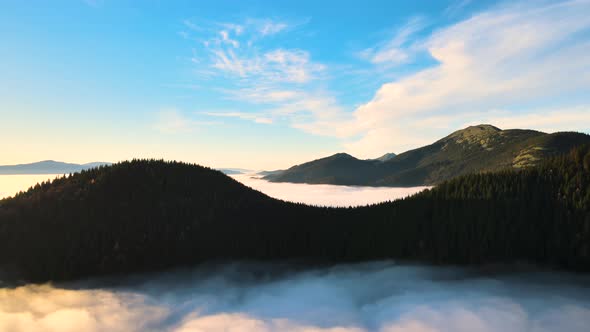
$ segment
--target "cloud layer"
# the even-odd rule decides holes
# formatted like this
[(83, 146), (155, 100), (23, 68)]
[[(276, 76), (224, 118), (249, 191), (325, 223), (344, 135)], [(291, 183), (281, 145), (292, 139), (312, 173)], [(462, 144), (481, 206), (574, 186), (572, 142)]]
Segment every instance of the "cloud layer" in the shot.
[(300, 271), (281, 265), (236, 264), (117, 279), (114, 286), (104, 286), (113, 283), (104, 280), (58, 286), (28, 286), (11, 289), (0, 289), (0, 331), (24, 332), (51, 331), (167, 331), (175, 332), (218, 331), (274, 331), (361, 332), (370, 331), (393, 332), (429, 332), (446, 331), (461, 332), (528, 331), (535, 332), (556, 331), (585, 332), (590, 321), (590, 296), (587, 277), (530, 271), (510, 274), (479, 275), (473, 271), (450, 268), (396, 265), (389, 261)]
[(403, 198), (421, 191), (429, 187), (411, 187), (403, 188), (381, 187), (348, 186), (315, 184), (277, 183), (265, 181), (254, 175), (246, 174), (230, 175), (238, 181), (271, 197), (287, 201), (302, 203), (313, 205), (338, 207), (359, 206), (378, 203)]

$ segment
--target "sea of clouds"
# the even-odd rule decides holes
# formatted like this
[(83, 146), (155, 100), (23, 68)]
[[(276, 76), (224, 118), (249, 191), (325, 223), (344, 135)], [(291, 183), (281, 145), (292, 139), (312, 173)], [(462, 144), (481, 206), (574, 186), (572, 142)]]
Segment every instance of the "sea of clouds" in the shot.
[(429, 187), (424, 186), (418, 187), (377, 187), (355, 186), (346, 186), (319, 184), (279, 183), (275, 183), (263, 180), (259, 176), (250, 174), (237, 174), (230, 176), (238, 181), (269, 196), (287, 201), (309, 204), (309, 205), (332, 206), (346, 207), (351, 206), (359, 206), (383, 202), (403, 198), (421, 191)]
[(516, 273), (492, 273), (480, 274), (476, 271), (456, 268), (413, 265), (397, 265), (390, 261), (299, 270), (284, 266), (240, 263), (107, 280), (97, 280), (55, 285), (29, 285), (21, 287), (0, 289), (0, 331), (6, 332), (153, 331), (185, 332), (194, 331), (318, 331), (349, 332), (353, 331), (418, 332), (451, 331), (455, 332), (558, 331), (568, 332), (587, 331), (590, 324), (590, 280), (587, 276), (527, 270)]

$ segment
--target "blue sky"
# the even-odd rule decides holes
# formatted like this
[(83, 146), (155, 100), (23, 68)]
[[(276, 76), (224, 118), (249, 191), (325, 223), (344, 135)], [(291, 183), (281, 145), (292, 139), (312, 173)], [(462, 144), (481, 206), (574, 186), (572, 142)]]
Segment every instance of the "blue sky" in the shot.
[(213, 167), (279, 168), (342, 151), (364, 158), (376, 157), (387, 152), (402, 152), (431, 142), (469, 124), (491, 123), (502, 128), (532, 128), (550, 132), (562, 130), (590, 131), (590, 1), (404, 1), (87, 1), (3, 1), (0, 5), (0, 35), (3, 45), (0, 51), (0, 139), (4, 142), (0, 165), (48, 159), (76, 162), (115, 161), (137, 157), (152, 157), (196, 162)]

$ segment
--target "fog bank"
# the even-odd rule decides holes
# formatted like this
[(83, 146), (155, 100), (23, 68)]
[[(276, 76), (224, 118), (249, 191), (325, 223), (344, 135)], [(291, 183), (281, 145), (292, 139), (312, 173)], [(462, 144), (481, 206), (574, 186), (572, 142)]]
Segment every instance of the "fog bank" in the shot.
[(117, 285), (101, 280), (55, 285), (31, 285), (14, 289), (0, 289), (0, 331), (169, 331), (173, 332), (204, 331), (341, 331), (423, 332), (446, 331), (462, 332), (525, 331), (586, 331), (590, 325), (590, 279), (585, 276), (531, 271), (514, 274), (479, 275), (465, 269), (395, 265), (390, 261), (274, 274), (267, 273), (277, 268), (269, 265), (236, 264), (117, 279)]
[(238, 181), (252, 188), (260, 191), (274, 198), (281, 199), (287, 201), (324, 206), (338, 206), (343, 207), (364, 205), (378, 203), (403, 198), (421, 191), (429, 187), (424, 186), (418, 187), (377, 187), (355, 186), (348, 186), (317, 184), (281, 183), (276, 183), (263, 180), (256, 175), (246, 174), (230, 175)]
[(20, 191), (25, 191), (32, 186), (43, 181), (52, 180), (58, 177), (64, 175), (58, 174), (18, 174), (16, 175), (0, 175), (0, 199), (8, 197), (13, 196)]

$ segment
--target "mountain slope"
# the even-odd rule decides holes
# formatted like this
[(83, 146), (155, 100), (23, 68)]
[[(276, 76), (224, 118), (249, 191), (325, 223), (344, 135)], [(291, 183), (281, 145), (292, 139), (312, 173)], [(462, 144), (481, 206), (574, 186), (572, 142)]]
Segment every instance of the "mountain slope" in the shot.
[(373, 160), (357, 160), (355, 164), (338, 162), (334, 160), (328, 164), (324, 161), (330, 157), (295, 166), (287, 170), (266, 176), (265, 179), (274, 182), (325, 183), (343, 185), (400, 186), (433, 185), (460, 175), (476, 172), (493, 171), (508, 168), (520, 168), (532, 166), (547, 158), (567, 151), (577, 145), (590, 142), (590, 135), (568, 132), (549, 134), (531, 130), (502, 130), (490, 125), (479, 125), (469, 127), (455, 132), (430, 145), (405, 152), (378, 164)]
[(95, 162), (84, 164), (79, 164), (67, 163), (50, 160), (49, 160), (26, 164), (10, 165), (0, 166), (0, 174), (4, 175), (25, 174), (65, 174), (78, 172), (82, 170), (111, 164), (106, 162)]
[(569, 154), (548, 160), (537, 166), (518, 171), (511, 170), (462, 176), (407, 199), (360, 208), (319, 208), (279, 201), (246, 187), (218, 171), (194, 165), (142, 160), (122, 163), (90, 170), (42, 184), (12, 198), (0, 200), (0, 281), (28, 280), (33, 281), (59, 280), (114, 273), (138, 272), (219, 260), (277, 260), (294, 259), (329, 263), (384, 259), (416, 259), (440, 263), (475, 264), (518, 261), (522, 260), (577, 270), (590, 271), (590, 145), (572, 150)]
[(374, 159), (383, 162), (393, 159), (397, 155), (394, 153), (387, 153), (382, 156), (378, 158)]
[(343, 153), (339, 153), (334, 155), (291, 167), (289, 170), (274, 172), (267, 175), (263, 178), (276, 182), (314, 183), (315, 184), (331, 184), (354, 185), (365, 182), (367, 179), (366, 175), (375, 171), (380, 161), (376, 160), (360, 160), (350, 155)]

